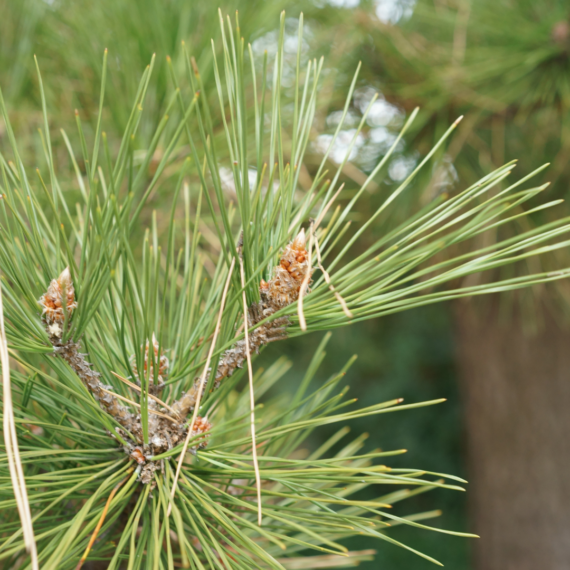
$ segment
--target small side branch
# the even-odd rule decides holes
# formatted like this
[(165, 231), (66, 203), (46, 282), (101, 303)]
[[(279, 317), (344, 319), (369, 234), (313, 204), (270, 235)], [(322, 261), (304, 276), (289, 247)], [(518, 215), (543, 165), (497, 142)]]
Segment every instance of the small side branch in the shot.
[[(261, 280), (259, 289), (261, 299), (247, 310), (248, 327), (252, 328), (262, 321), (266, 321), (248, 334), (247, 343), (245, 339), (240, 340), (222, 354), (215, 376), (214, 388), (218, 388), (223, 379), (232, 375), (236, 369), (242, 368), (247, 359), (255, 352), (259, 352), (262, 346), (286, 337), (289, 317), (282, 317), (266, 320), (280, 309), (296, 302), (300, 297), (300, 291), (308, 288), (311, 282), (312, 269), (306, 246), (305, 232), (302, 228), (297, 236), (285, 247), (278, 265), (273, 268), (273, 277), (267, 282)], [(197, 395), (203, 390), (203, 381), (202, 377), (195, 380), (194, 385), (177, 401), (172, 406), (178, 416), (184, 417), (197, 406)]]
[(85, 355), (79, 351), (79, 345), (71, 339), (63, 341), (64, 328), (72, 313), (78, 307), (75, 298), (75, 293), (69, 269), (67, 267), (57, 279), (52, 280), (46, 292), (38, 301), (43, 310), (42, 315), (50, 341), (56, 354), (66, 361), (93, 395), (103, 409), (117, 420), (119, 424), (142, 442), (142, 435), (135, 415), (131, 413), (129, 409), (119, 403), (119, 399), (111, 391), (112, 387), (103, 384), (100, 379), (100, 374), (91, 369), (90, 365), (85, 359)]

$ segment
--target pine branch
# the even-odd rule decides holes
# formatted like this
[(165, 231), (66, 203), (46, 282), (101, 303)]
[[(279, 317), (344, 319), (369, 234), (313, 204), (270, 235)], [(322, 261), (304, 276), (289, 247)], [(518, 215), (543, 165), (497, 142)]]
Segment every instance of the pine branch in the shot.
[[(462, 191), (436, 198), (406, 219), (392, 215), (422, 171), (428, 170), (457, 127), (456, 120), (400, 184), (379, 181), (398, 152), (418, 112), (410, 113), (400, 134), (358, 186), (343, 194), (339, 184), (368, 119), (365, 112), (357, 128), (345, 128), (359, 78), (355, 73), (340, 118), (321, 163), (304, 179), (320, 96), (323, 63), (308, 59), (303, 46), (303, 19), (299, 20), (297, 57), (290, 57), (288, 23), (282, 15), (274, 60), (244, 45), (231, 24), (221, 19), (220, 37), (212, 57), (214, 93), (189, 54), (168, 63), (174, 89), (161, 116), (147, 122), (158, 127), (140, 132), (147, 99), (153, 99), (155, 57), (142, 75), (120, 140), (105, 136), (104, 80), (93, 141), (77, 112), (78, 151), (64, 134), (75, 180), (56, 164), (43, 81), (38, 78), (43, 114), (41, 141), (49, 174), (30, 177), (0, 92), (0, 108), (12, 161), (0, 154), (0, 256), (7, 342), (19, 365), (10, 371), (14, 397), (14, 418), (41, 568), (73, 570), (95, 536), (90, 553), (117, 570), (124, 558), (157, 567), (283, 568), (282, 557), (299, 567), (298, 552), (319, 550), (318, 563), (336, 562), (346, 538), (357, 534), (393, 544), (386, 520), (415, 527), (433, 511), (402, 518), (385, 510), (401, 500), (435, 488), (460, 490), (458, 478), (386, 465), (400, 450), (362, 452), (362, 437), (340, 445), (348, 421), (441, 402), (401, 405), (401, 399), (352, 409), (340, 385), (351, 361), (325, 384), (310, 383), (325, 354), (326, 335), (295, 395), (253, 405), (274, 383), (284, 379), (289, 363), (281, 358), (265, 372), (255, 371), (253, 356), (272, 341), (339, 326), (446, 299), (518, 288), (566, 278), (570, 271), (556, 263), (556, 252), (569, 246), (570, 220), (563, 218), (520, 232), (526, 214), (519, 206), (540, 197), (546, 187), (522, 188), (537, 172), (509, 185), (513, 164), (504, 165)], [(25, 549), (6, 457), (0, 454), (1, 564), (16, 568)], [(317, 427), (337, 423), (340, 431), (309, 456), (298, 454), (301, 445)], [(359, 212), (361, 224), (352, 219), (359, 199), (375, 183), (380, 203), (375, 212)], [(496, 269), (509, 265), (515, 269), (512, 278), (496, 281)], [(239, 369), (248, 361), (249, 390), (241, 390)], [(465, 276), (487, 272), (488, 281), (466, 286)], [(115, 371), (124, 376), (114, 388), (103, 383)], [(301, 223), (315, 217), (307, 244)], [(373, 227), (380, 237), (375, 241), (359, 242)], [(100, 411), (77, 382), (77, 376), (99, 403)], [(361, 501), (356, 493), (368, 487), (375, 496)], [(154, 198), (161, 209), (147, 217), (147, 207)], [(234, 244), (241, 234), (239, 275)], [(80, 339), (89, 349), (90, 365), (79, 347)], [(338, 143), (346, 137), (344, 158), (339, 159)], [(40, 301), (44, 316), (39, 320), (37, 299), (50, 282)], [(543, 264), (533, 273), (527, 271), (530, 262)], [(263, 526), (255, 523), (263, 503)], [(211, 359), (219, 355), (219, 365), (210, 371)], [(151, 219), (148, 229), (141, 229), (141, 219)], [(536, 210), (558, 205), (543, 201)], [(161, 205), (171, 199), (170, 215)]]
[[(148, 427), (150, 435), (150, 443), (145, 445), (140, 415), (134, 414), (119, 402), (122, 398), (112, 395), (113, 386), (104, 385), (100, 380), (101, 374), (93, 370), (90, 363), (85, 360), (86, 355), (79, 352), (79, 344), (70, 339), (64, 340), (64, 330), (78, 304), (75, 299), (75, 291), (69, 269), (67, 267), (57, 279), (52, 280), (45, 294), (40, 298), (39, 303), (43, 307), (42, 316), (55, 354), (67, 362), (71, 368), (93, 395), (103, 410), (111, 416), (135, 438), (124, 450), (134, 460), (143, 467), (140, 473), (141, 482), (147, 484), (153, 482), (154, 474), (161, 466), (153, 460), (154, 456), (169, 450), (187, 435), (187, 429), (177, 412), (162, 408), (161, 413), (151, 413), (158, 411), (158, 405), (155, 398), (148, 400)], [(159, 353), (158, 343), (153, 335), (152, 344), (153, 355), (149, 354), (150, 346), (148, 341), (145, 348), (144, 372), (153, 378), (155, 362), (157, 364), (158, 384), (153, 387), (156, 394), (164, 387), (163, 380), (168, 371), (169, 362), (165, 355)], [(211, 424), (199, 415), (192, 429), (191, 438), (198, 438), (193, 450), (206, 447), (206, 437), (199, 437), (211, 429)], [(141, 385), (134, 359), (133, 367), (138, 384)]]
[(90, 391), (103, 409), (117, 420), (124, 427), (137, 438), (141, 437), (140, 428), (135, 416), (112, 395), (108, 392), (112, 387), (103, 384), (100, 379), (102, 375), (92, 369), (90, 364), (85, 359), (85, 354), (79, 353), (79, 344), (70, 339), (63, 340), (65, 326), (77, 306), (75, 299), (75, 291), (68, 266), (57, 278), (52, 280), (46, 292), (38, 302), (42, 308), (42, 315), (50, 341), (57, 355), (67, 362), (83, 383)]
[[(237, 341), (234, 346), (224, 352), (219, 362), (214, 381), (214, 389), (218, 388), (223, 380), (233, 374), (236, 369), (241, 369), (249, 354), (258, 353), (263, 346), (275, 341), (286, 338), (286, 329), (290, 322), (287, 316), (270, 319), (277, 311), (295, 302), (299, 297), (302, 284), (305, 279), (310, 279), (308, 259), (304, 229), (285, 248), (281, 256), (279, 264), (273, 269), (273, 278), (266, 282), (262, 280), (259, 288), (261, 300), (249, 306), (248, 324), (251, 331), (247, 344), (245, 339)], [(185, 417), (194, 409), (201, 379), (197, 379), (191, 389), (180, 399), (174, 403), (172, 407), (180, 417)], [(265, 321), (260, 325), (256, 327), (261, 321)]]

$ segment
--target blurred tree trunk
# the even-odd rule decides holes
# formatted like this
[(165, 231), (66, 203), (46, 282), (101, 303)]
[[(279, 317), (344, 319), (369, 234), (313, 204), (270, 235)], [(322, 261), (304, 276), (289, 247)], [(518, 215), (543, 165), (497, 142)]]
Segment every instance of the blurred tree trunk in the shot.
[(562, 330), (547, 311), (543, 310), (543, 324), (535, 335), (524, 331), (520, 318), (500, 323), (496, 302), (490, 310), (481, 311), (479, 303), (468, 302), (456, 305), (456, 315), (458, 360), (465, 406), (471, 518), (475, 532), (482, 537), (473, 544), (476, 570), (568, 570), (570, 566), (570, 331)]

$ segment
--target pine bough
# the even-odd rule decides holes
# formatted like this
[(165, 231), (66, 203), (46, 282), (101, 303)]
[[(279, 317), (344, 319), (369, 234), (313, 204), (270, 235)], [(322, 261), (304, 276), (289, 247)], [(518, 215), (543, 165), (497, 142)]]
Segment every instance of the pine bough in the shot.
[[(1, 157), (0, 260), (6, 336), (12, 366), (3, 355), (5, 406), (6, 450), (0, 457), (0, 565), (10, 568), (74, 569), (87, 560), (101, 560), (110, 568), (322, 568), (355, 565), (371, 552), (348, 552), (342, 541), (356, 533), (416, 551), (390, 537), (388, 528), (401, 523), (427, 529), (421, 521), (438, 513), (400, 517), (392, 507), (402, 500), (434, 488), (459, 489), (456, 477), (412, 469), (392, 469), (384, 463), (403, 450), (362, 452), (363, 437), (345, 442), (347, 420), (438, 403), (402, 404), (400, 399), (353, 410), (338, 387), (349, 365), (326, 383), (311, 389), (311, 380), (325, 354), (326, 335), (293, 399), (268, 400), (253, 409), (255, 423), (250, 423), (250, 394), (242, 381), (252, 357), (270, 342), (380, 316), (442, 300), (520, 288), (567, 277), (570, 271), (555, 266), (555, 250), (568, 246), (569, 219), (563, 218), (529, 230), (523, 223), (527, 214), (556, 205), (557, 201), (522, 209), (546, 187), (522, 188), (530, 178), (507, 184), (512, 164), (505, 165), (464, 190), (440, 196), (405, 219), (398, 219), (398, 202), (455, 129), (455, 123), (408, 177), (353, 232), (350, 219), (360, 197), (384, 172), (417, 112), (410, 114), (397, 140), (362, 184), (350, 195), (340, 183), (347, 158), (339, 165), (327, 160), (350, 107), (356, 76), (350, 88), (341, 121), (308, 189), (300, 190), (299, 177), (311, 140), (323, 63), (306, 59), (300, 48), (294, 62), (285, 56), (283, 17), (276, 59), (259, 61), (221, 18), (222, 47), (214, 47), (214, 90), (203, 83), (194, 61), (185, 55), (169, 66), (174, 90), (151, 138), (140, 135), (139, 128), (154, 61), (144, 73), (123, 139), (114, 146), (103, 135), (105, 72), (97, 121), (86, 133), (78, 112), (77, 147), (62, 133), (75, 177), (73, 188), (64, 163), (56, 162), (40, 76), (44, 121), (41, 137), (46, 167), (31, 176), (20, 153), (2, 97), (0, 106), (10, 147)], [(289, 364), (282, 358), (265, 371), (256, 370), (251, 379), (256, 400), (286, 375)], [(322, 448), (302, 454), (303, 443), (315, 428), (339, 422), (340, 429)], [(158, 198), (161, 208), (143, 234), (150, 201)], [(356, 242), (372, 228), (380, 237), (364, 249)], [(233, 190), (221, 183), (220, 166), (232, 172)], [(377, 498), (359, 501), (354, 494), (369, 487)], [(530, 259), (542, 266), (542, 272), (530, 275), (525, 270)], [(507, 265), (514, 269), (506, 280), (498, 270)], [(464, 277), (482, 273), (475, 285)], [(350, 156), (359, 129), (346, 152)]]

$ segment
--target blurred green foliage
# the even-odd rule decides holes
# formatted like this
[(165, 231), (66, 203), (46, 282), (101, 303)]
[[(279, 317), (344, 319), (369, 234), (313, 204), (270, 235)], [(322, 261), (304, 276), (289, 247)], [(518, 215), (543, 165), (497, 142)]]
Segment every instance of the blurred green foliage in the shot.
[[(354, 15), (351, 48), (343, 61), (349, 66), (363, 61), (362, 77), (365, 84), (382, 93), (385, 106), (392, 106), (404, 115), (417, 106), (422, 110), (406, 142), (420, 156), (424, 155), (449, 124), (459, 116), (464, 116), (454, 140), (439, 153), (434, 164), (432, 184), (426, 186), (426, 199), (439, 192), (472, 183), (484, 172), (516, 158), (516, 174), (522, 177), (547, 162), (551, 165), (538, 176), (539, 183), (549, 182), (548, 199), (567, 198), (570, 183), (570, 7), (566, 1), (552, 0), (538, 3), (527, 0), (417, 0), (406, 12), (403, 1), (387, 2), (393, 6), (401, 6), (396, 25), (388, 17), (381, 18), (379, 6), (387, 3), (378, 1), (372, 4), (361, 1)], [(566, 283), (533, 290), (534, 296), (554, 308), (554, 312), (567, 320), (570, 316), (570, 292)], [(552, 220), (550, 212), (537, 212), (530, 219), (532, 224)], [(566, 251), (562, 250), (553, 256), (559, 261), (568, 257)], [(568, 215), (566, 206), (556, 211)], [(533, 303), (519, 303), (524, 309)]]

